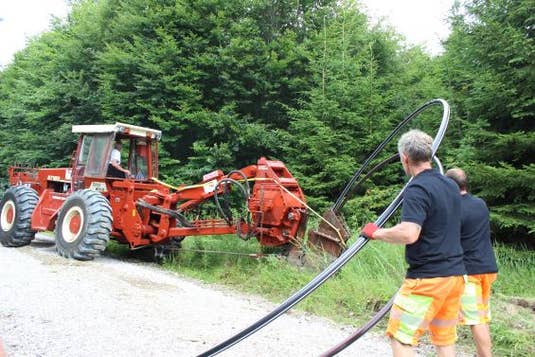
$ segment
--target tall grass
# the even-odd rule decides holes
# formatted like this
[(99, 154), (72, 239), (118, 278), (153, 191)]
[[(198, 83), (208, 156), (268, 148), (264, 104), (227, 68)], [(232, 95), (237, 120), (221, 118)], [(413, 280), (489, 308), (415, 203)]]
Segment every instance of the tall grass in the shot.
[(524, 357), (535, 356), (535, 253), (527, 249), (519, 249), (501, 244), (495, 245), (495, 251), (499, 268), (498, 279), (493, 285), (492, 309), (493, 319), (490, 326), (495, 348), (495, 356), (520, 356)]
[(494, 285), (494, 290), (505, 295), (533, 298), (535, 298), (535, 254), (533, 251), (526, 249), (521, 250), (514, 247), (498, 243), (495, 247), (495, 252), (499, 269), (499, 277)]

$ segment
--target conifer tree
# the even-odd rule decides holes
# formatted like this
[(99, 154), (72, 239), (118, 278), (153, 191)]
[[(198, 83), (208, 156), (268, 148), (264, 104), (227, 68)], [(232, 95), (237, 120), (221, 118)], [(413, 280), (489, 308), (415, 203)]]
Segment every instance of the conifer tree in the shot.
[(495, 0), (485, 1), (473, 0), (467, 2), (465, 8), (457, 8), (452, 15), (452, 33), (445, 45), (446, 51), (443, 59), (444, 81), (453, 93), (457, 116), (462, 119), (462, 125), (458, 128), (460, 141), (455, 164), (466, 168), (471, 178), (472, 191), (486, 200), (490, 208), (495, 237), (505, 240), (533, 242), (535, 231), (535, 123), (534, 119), (535, 109), (535, 58), (533, 2), (528, 0)]

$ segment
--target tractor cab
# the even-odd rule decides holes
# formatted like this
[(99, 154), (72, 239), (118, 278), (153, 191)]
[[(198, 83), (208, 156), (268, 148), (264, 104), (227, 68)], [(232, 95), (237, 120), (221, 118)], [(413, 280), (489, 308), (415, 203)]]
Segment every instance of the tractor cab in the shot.
[(80, 134), (80, 138), (73, 162), (73, 181), (79, 184), (75, 186), (84, 186), (83, 182), (89, 179), (129, 179), (145, 181), (158, 176), (158, 165), (157, 144), (161, 137), (161, 131), (122, 123), (117, 123), (108, 125), (73, 125), (72, 132)]

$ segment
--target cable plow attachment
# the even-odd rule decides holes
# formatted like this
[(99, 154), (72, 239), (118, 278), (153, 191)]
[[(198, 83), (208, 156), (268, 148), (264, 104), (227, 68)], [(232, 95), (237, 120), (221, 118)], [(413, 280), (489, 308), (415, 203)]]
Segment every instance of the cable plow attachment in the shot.
[[(304, 194), (297, 181), (281, 161), (267, 159), (263, 157), (254, 165), (231, 171), (226, 175), (219, 169), (204, 175), (200, 184), (173, 186), (151, 178), (159, 187), (136, 199), (136, 206), (152, 244), (164, 243), (171, 237), (235, 234), (241, 239), (246, 240), (255, 237), (261, 246), (274, 247), (298, 246), (301, 242), (306, 224), (307, 214)], [(201, 206), (207, 202), (215, 204), (215, 211), (202, 211)]]
[[(367, 244), (368, 239), (363, 236), (359, 236), (358, 239), (324, 270), (298, 291), (291, 296), (272, 311), (248, 327), (210, 349), (197, 356), (201, 357), (214, 356), (226, 350), (259, 330), (287, 311), (313, 292), (340, 269)], [(443, 109), (443, 114), (441, 123), (433, 142), (432, 147), (433, 157), (436, 152), (444, 136), (449, 119), (449, 105), (444, 99), (434, 99), (424, 104), (404, 119), (374, 151), (365, 161), (361, 168), (354, 175), (341, 194), (332, 208), (333, 213), (338, 212), (349, 197), (349, 195), (360, 176), (371, 162), (406, 124), (428, 108), (434, 105), (442, 105)], [(394, 213), (400, 206), (402, 202), (402, 197), (408, 182), (400, 191), (394, 199), (376, 220), (375, 224), (381, 227)], [(378, 322), (374, 319), (361, 335), (365, 333)]]

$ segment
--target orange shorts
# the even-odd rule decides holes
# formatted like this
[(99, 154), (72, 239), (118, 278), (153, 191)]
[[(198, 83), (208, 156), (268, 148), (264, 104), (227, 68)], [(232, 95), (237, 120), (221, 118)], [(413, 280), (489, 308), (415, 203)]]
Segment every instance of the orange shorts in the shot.
[(466, 325), (472, 325), (485, 324), (491, 321), (490, 304), (491, 285), (497, 279), (497, 273), (488, 273), (486, 274), (481, 274), (469, 275), (464, 292), (461, 298), (461, 311), (459, 323)]
[(464, 280), (463, 276), (414, 279), (406, 278), (394, 301), (387, 328), (386, 334), (404, 344), (415, 346), (425, 331), (429, 330), (432, 343), (438, 346), (445, 346), (454, 344), (457, 338), (456, 331), (460, 307), (460, 299), (464, 289)]

